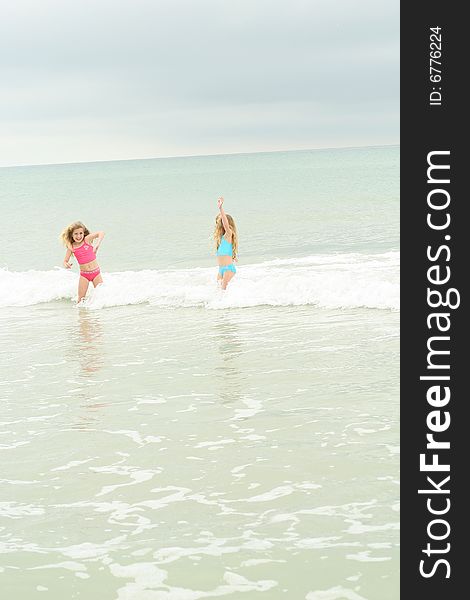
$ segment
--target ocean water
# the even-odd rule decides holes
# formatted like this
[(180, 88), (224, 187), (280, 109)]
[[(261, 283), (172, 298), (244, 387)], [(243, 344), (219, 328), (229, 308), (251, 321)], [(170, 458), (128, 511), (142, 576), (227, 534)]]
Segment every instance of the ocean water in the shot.
[[(145, 160), (0, 169), (0, 366), (1, 432), (0, 541), (0, 591), (19, 600), (77, 598), (91, 600), (194, 600), (202, 598), (341, 600), (394, 600), (398, 598), (399, 447), (398, 366), (399, 358), (399, 147), (383, 147)], [(107, 234), (98, 254), (105, 284), (90, 292), (84, 307), (75, 307), (78, 272), (61, 269), (64, 252), (57, 238), (63, 226), (76, 219)], [(218, 289), (211, 237), (218, 195), (225, 195), (225, 208), (236, 220), (240, 235), (238, 271), (225, 293)]]

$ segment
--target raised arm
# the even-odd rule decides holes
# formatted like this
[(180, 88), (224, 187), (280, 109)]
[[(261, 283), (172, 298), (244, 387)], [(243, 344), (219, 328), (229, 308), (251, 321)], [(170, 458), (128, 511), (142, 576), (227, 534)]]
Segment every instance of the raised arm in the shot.
[(72, 266), (70, 262), (69, 264), (70, 257), (71, 259), (72, 252), (70, 248), (68, 248), (64, 259), (63, 264), (66, 269), (70, 269)]
[(94, 249), (95, 253), (96, 253), (105, 235), (103, 231), (99, 231), (99, 232), (92, 233), (86, 236), (85, 241), (91, 245), (92, 241), (98, 238), (98, 242), (94, 245)]
[(223, 208), (223, 204), (224, 200), (223, 197), (219, 197), (217, 203), (220, 213), (227, 240), (230, 244), (232, 237), (232, 231), (229, 224), (227, 217)]

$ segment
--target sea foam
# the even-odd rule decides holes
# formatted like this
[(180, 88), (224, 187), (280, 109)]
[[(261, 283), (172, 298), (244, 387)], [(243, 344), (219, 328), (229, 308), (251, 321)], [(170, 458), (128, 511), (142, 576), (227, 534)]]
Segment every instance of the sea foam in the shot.
[[(103, 273), (104, 283), (95, 289), (91, 287), (84, 305), (92, 309), (145, 303), (162, 307), (198, 307), (213, 309), (253, 307), (265, 305), (276, 306), (293, 306), (310, 305), (322, 308), (363, 308), (399, 310), (399, 252), (390, 252), (382, 254), (361, 254), (357, 253), (318, 255), (287, 259), (277, 259), (261, 263), (237, 265), (237, 274), (224, 293), (215, 283), (216, 268), (201, 268), (166, 270), (149, 270)], [(27, 306), (48, 302), (76, 299), (78, 274), (64, 269), (57, 268), (47, 271), (35, 271), (13, 272), (0, 269), (0, 307)]]

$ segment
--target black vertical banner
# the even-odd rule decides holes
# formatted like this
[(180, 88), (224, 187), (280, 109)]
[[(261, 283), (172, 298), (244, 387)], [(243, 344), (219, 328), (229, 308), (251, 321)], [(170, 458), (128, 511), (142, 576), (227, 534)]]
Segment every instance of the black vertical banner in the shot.
[(470, 569), (467, 565), (466, 540), (468, 525), (464, 512), (468, 503), (465, 497), (468, 448), (468, 393), (464, 388), (464, 374), (470, 371), (464, 324), (468, 292), (468, 277), (466, 240), (470, 238), (470, 231), (464, 216), (470, 199), (464, 183), (470, 173), (464, 141), (468, 127), (467, 111), (463, 108), (468, 68), (464, 63), (465, 34), (462, 4), (431, 1), (417, 5), (402, 4), (401, 21), (401, 309), (401, 487), (401, 597), (405, 600), (464, 597)]

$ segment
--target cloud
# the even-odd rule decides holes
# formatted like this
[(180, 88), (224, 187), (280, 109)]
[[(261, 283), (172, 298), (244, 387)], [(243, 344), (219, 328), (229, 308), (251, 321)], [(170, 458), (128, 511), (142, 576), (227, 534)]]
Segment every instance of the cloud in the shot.
[[(240, 147), (267, 149), (316, 146), (319, 142), (318, 131), (334, 145), (340, 139), (349, 144), (398, 142), (399, 22), (399, 2), (283, 0), (139, 0), (19, 1), (9, 6), (0, 25), (0, 56), (5, 92), (0, 95), (0, 128), (3, 140), (0, 164), (16, 164), (38, 159), (56, 162), (83, 160), (89, 138), (89, 159), (141, 156), (153, 151), (161, 155), (231, 151), (239, 151)], [(16, 139), (28, 144), (28, 150), (22, 152)], [(53, 141), (63, 137), (70, 140), (70, 146)], [(366, 115), (370, 115), (373, 128), (367, 125)], [(113, 139), (113, 152), (109, 153), (109, 139)]]

